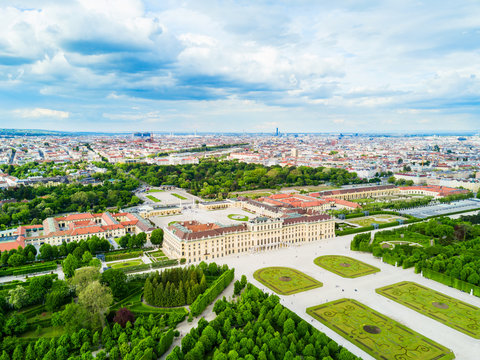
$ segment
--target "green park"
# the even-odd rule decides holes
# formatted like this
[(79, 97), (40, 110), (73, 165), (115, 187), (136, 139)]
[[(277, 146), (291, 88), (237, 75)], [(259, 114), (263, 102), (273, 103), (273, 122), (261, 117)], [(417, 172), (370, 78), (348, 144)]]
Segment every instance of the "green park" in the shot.
[(352, 299), (340, 299), (335, 301), (312, 307), (306, 309), (308, 314), (375, 358), (380, 360), (447, 360), (456, 358), (450, 350), (384, 315)]
[(314, 262), (317, 265), (323, 268), (340, 276), (347, 278), (355, 278), (375, 273), (380, 271), (380, 269), (355, 259), (349, 257), (337, 255), (327, 255), (325, 256), (321, 256), (315, 259)]
[(433, 319), (477, 339), (480, 339), (480, 309), (474, 306), (413, 282), (404, 281), (402, 282), (376, 289), (377, 293), (395, 301)]
[(241, 221), (248, 221), (249, 219), (249, 217), (245, 215), (237, 214), (229, 214), (227, 217), (232, 220)]
[(322, 283), (297, 270), (286, 267), (268, 267), (257, 270), (253, 275), (255, 279), (275, 292), (280, 295), (289, 295), (317, 288), (323, 286)]

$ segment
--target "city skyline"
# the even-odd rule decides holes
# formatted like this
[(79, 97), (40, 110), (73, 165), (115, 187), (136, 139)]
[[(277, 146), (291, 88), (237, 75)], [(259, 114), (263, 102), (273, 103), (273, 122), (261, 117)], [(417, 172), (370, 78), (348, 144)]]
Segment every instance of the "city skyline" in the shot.
[(342, 1), (335, 4), (268, 2), (255, 3), (183, 2), (180, 6), (176, 2), (83, 0), (59, 4), (55, 1), (12, 1), (0, 7), (2, 39), (0, 45), (0, 127), (73, 131), (129, 132), (139, 130), (162, 132), (201, 132), (274, 133), (276, 128), (285, 133), (356, 132), (360, 133), (478, 132), (479, 95), (478, 44), (480, 6), (473, 1), (451, 4), (428, 1), (422, 3), (412, 2)]

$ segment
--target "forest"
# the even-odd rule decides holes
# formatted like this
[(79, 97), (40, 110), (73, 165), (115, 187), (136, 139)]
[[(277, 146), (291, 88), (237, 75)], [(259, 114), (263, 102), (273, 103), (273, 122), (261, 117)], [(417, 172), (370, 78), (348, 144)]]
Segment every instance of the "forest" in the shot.
[[(298, 167), (265, 166), (258, 164), (248, 164), (236, 161), (221, 161), (214, 159), (202, 159), (199, 164), (168, 166), (141, 164), (122, 164), (116, 165), (122, 170), (147, 183), (152, 186), (167, 185), (174, 185), (189, 190), (192, 194), (201, 196), (206, 198), (227, 197), (229, 193), (237, 191), (271, 188), (276, 188), (284, 186), (293, 186), (316, 185), (327, 183), (331, 183), (338, 186), (351, 183), (360, 183), (365, 182), (355, 174), (343, 169), (319, 167), (315, 168), (302, 166)], [(115, 166), (103, 164), (110, 168)]]
[[(62, 213), (77, 212), (100, 212), (110, 208), (119, 208), (137, 205), (142, 201), (131, 193), (139, 186), (139, 181), (129, 178), (106, 181), (101, 185), (94, 186), (90, 185), (85, 186), (80, 184), (64, 184), (56, 186), (21, 186), (16, 188), (0, 190), (0, 200), (14, 200), (14, 202), (4, 202), (0, 208), (0, 224), (3, 228), (25, 224), (38, 224), (46, 218)], [(102, 178), (107, 176), (102, 174)]]
[(144, 298), (147, 303), (155, 306), (168, 307), (174, 307), (192, 304), (197, 297), (206, 290), (207, 286), (206, 276), (200, 268), (191, 267), (189, 268), (183, 268), (167, 269), (161, 272), (157, 272), (149, 276), (145, 281), (144, 294)]
[(357, 357), (303, 320), (297, 315), (281, 305), (277, 296), (267, 294), (248, 283), (247, 287), (236, 301), (219, 300), (214, 304), (215, 319), (209, 322), (202, 318), (196, 327), (183, 337), (180, 347), (175, 347), (166, 359), (171, 360), (199, 360), (209, 358), (216, 360), (227, 360), (236, 359), (255, 360), (280, 359), (291, 360), (296, 359), (313, 360), (317, 359), (328, 360), (357, 360)]

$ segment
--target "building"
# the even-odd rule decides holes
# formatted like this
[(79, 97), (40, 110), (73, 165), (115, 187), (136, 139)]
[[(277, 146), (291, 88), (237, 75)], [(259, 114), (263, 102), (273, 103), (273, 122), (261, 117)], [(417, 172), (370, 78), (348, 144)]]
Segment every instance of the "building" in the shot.
[(399, 193), (403, 195), (418, 195), (431, 196), (437, 198), (453, 195), (469, 194), (470, 192), (469, 190), (453, 188), (446, 187), (442, 186), (426, 185), (424, 186), (415, 186), (399, 187)]
[(215, 223), (200, 223), (196, 221), (188, 221), (175, 223), (164, 229), (163, 251), (169, 258), (185, 259), (189, 263), (213, 259), (229, 255), (279, 248), (292, 245), (297, 245), (322, 239), (333, 238), (335, 234), (335, 221), (328, 215), (298, 210), (298, 212), (283, 215), (276, 218), (258, 217), (248, 222), (237, 225), (227, 226)]
[(317, 197), (323, 197), (339, 199), (346, 200), (350, 200), (366, 198), (380, 196), (386, 196), (398, 194), (399, 190), (395, 185), (380, 185), (378, 186), (366, 186), (343, 189), (333, 190), (324, 191), (316, 193), (311, 193), (310, 196)]
[(135, 234), (145, 232), (148, 239), (154, 228), (149, 222), (137, 214), (133, 213), (121, 213), (113, 214), (105, 211), (105, 213), (95, 214), (88, 213), (72, 214), (62, 217), (52, 217), (45, 219), (41, 225), (19, 226), (15, 233), (10, 235), (16, 235), (16, 241), (23, 247), (29, 244), (40, 246), (46, 243), (52, 245), (60, 245), (64, 242), (68, 243), (74, 241), (86, 240), (88, 237), (97, 236), (103, 238), (114, 238), (123, 236), (128, 233)]

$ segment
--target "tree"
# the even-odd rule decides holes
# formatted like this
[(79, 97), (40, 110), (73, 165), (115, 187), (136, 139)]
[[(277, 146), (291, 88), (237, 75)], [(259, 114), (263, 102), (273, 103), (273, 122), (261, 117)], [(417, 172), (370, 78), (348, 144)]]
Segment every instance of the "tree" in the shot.
[(82, 256), (82, 262), (86, 264), (88, 264), (93, 258), (90, 252), (89, 251), (85, 251)]
[(135, 321), (135, 317), (134, 315), (129, 309), (125, 308), (120, 308), (116, 313), (114, 318), (113, 319), (114, 322), (117, 323), (124, 328), (126, 325), (129, 321), (132, 325)]
[(22, 334), (26, 329), (27, 327), (27, 320), (25, 316), (20, 314), (14, 314), (7, 318), (3, 331), (8, 335)]
[(65, 325), (65, 329), (68, 334), (72, 334), (81, 329), (87, 327), (87, 313), (86, 309), (78, 304), (71, 303), (66, 305), (65, 309), (62, 313), (62, 318)]
[(17, 253), (12, 255), (8, 258), (8, 265), (9, 265), (14, 267), (19, 266), (24, 264), (26, 260), (25, 256)]
[(110, 288), (101, 284), (100, 282), (96, 280), (90, 283), (79, 293), (78, 297), (78, 301), (80, 305), (86, 309), (88, 314), (91, 321), (92, 327), (97, 327), (99, 321), (103, 327), (104, 319), (104, 315), (113, 300), (112, 294)]
[(65, 260), (63, 260), (62, 265), (63, 271), (66, 277), (68, 278), (72, 277), (75, 273), (75, 270), (80, 267), (80, 263), (77, 258), (73, 255), (69, 253)]
[(121, 237), (118, 242), (119, 246), (125, 249), (128, 248), (130, 237), (131, 237), (130, 234), (128, 234), (126, 235)]
[(127, 284), (126, 282), (127, 278), (126, 274), (122, 271), (118, 269), (112, 269), (107, 270), (102, 273), (101, 278), (101, 282), (109, 286), (111, 290), (114, 297), (116, 298), (120, 298), (126, 294), (128, 290)]
[(9, 297), (8, 301), (15, 309), (19, 309), (28, 304), (28, 292), (25, 288), (25, 287), (19, 285), (13, 289), (9, 290), (8, 295), (9, 293)]
[(153, 245), (157, 245), (161, 247), (163, 243), (163, 239), (164, 235), (163, 229), (156, 229), (154, 230), (153, 230), (150, 237), (150, 241)]
[(49, 244), (43, 244), (40, 248), (40, 259), (45, 260), (49, 260), (53, 259), (53, 249), (51, 245)]
[(52, 287), (53, 283), (53, 279), (50, 275), (41, 276), (35, 277), (31, 279), (28, 288), (29, 303), (34, 304), (43, 303), (46, 295)]
[(242, 289), (242, 285), (241, 285), (240, 281), (236, 280), (238, 281), (235, 281), (234, 286), (234, 295), (239, 295)]
[(47, 294), (45, 302), (46, 309), (52, 312), (60, 308), (64, 304), (71, 298), (71, 291), (69, 287), (65, 281), (57, 280), (53, 285), (51, 292)]
[(77, 290), (77, 294), (88, 286), (89, 283), (99, 280), (100, 276), (99, 269), (94, 267), (84, 267), (76, 270), (71, 282), (75, 286)]
[(136, 235), (135, 239), (135, 243), (136, 247), (140, 248), (144, 246), (147, 240), (147, 235), (143, 232), (142, 232), (137, 235)]
[(290, 318), (286, 320), (283, 325), (284, 333), (286, 335), (293, 333), (295, 329), (295, 322), (291, 319)]

